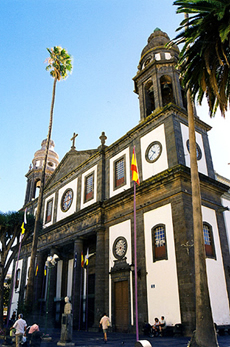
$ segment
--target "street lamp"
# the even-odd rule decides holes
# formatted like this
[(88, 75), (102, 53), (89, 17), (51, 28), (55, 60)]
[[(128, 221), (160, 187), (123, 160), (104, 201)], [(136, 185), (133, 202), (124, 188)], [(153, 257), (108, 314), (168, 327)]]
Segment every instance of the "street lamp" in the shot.
[(47, 332), (47, 327), (48, 311), (49, 299), (50, 281), (50, 271), (53, 266), (54, 268), (56, 264), (59, 259), (59, 256), (56, 254), (52, 255), (54, 256), (48, 256), (46, 261), (45, 264), (46, 268), (49, 270), (48, 273), (48, 283), (46, 299), (46, 312), (45, 329), (45, 335)]

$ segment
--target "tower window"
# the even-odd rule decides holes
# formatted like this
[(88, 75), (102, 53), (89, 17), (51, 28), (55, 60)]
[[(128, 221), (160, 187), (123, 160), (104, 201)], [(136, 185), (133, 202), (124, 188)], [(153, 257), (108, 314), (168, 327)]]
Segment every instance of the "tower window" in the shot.
[(145, 86), (145, 92), (146, 110), (146, 116), (150, 115), (155, 109), (154, 91), (153, 85), (152, 81), (148, 81)]
[(115, 188), (117, 188), (125, 184), (125, 156), (124, 156), (118, 160), (114, 163), (114, 168), (115, 178), (114, 180), (115, 184)]
[(171, 58), (171, 54), (168, 52), (165, 53), (165, 58), (166, 60), (170, 60)]
[(158, 54), (155, 54), (155, 60), (159, 61), (160, 59), (161, 61), (161, 57), (160, 53), (156, 53)]
[(152, 242), (153, 256), (153, 260), (154, 262), (160, 260), (167, 259), (167, 253), (166, 240), (165, 225), (161, 224), (163, 225), (158, 225), (153, 228), (152, 229)]
[(89, 200), (93, 199), (94, 187), (94, 175), (93, 173), (91, 174), (85, 178), (85, 202), (89, 201)]
[(45, 223), (47, 223), (51, 221), (52, 215), (53, 199), (49, 200), (47, 203), (46, 210), (46, 214)]
[(160, 80), (161, 88), (162, 102), (163, 106), (165, 106), (170, 103), (175, 101), (174, 100), (172, 85), (171, 77), (167, 76), (162, 76)]
[(212, 227), (207, 223), (203, 223), (203, 227), (204, 241), (206, 256), (206, 257), (211, 258), (216, 258), (215, 253), (214, 243), (213, 238)]

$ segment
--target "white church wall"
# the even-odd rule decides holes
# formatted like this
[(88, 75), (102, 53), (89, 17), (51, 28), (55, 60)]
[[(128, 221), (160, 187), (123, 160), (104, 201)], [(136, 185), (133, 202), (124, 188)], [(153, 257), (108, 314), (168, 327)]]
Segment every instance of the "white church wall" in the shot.
[[(15, 285), (13, 289), (12, 300), (11, 307), (10, 318), (12, 315), (13, 311), (16, 311), (17, 313), (17, 305), (19, 297), (19, 289), (21, 285), (22, 268), (23, 261), (22, 259), (18, 261), (17, 270), (20, 270), (19, 278), (19, 282), (17, 290), (15, 292)], [(14, 278), (13, 277), (12, 280), (12, 284), (14, 280)], [(15, 272), (14, 275), (15, 277)], [(20, 313), (19, 311), (18, 313)], [(16, 271), (16, 268), (15, 269)]]
[[(97, 165), (96, 165), (90, 169), (84, 173), (83, 173), (82, 177), (82, 181), (81, 198), (81, 209), (82, 209), (96, 202), (97, 200)], [(90, 200), (86, 202), (84, 201), (85, 187), (85, 178), (91, 174), (93, 173), (94, 175), (94, 184), (93, 182), (94, 191), (93, 198)]]
[[(60, 299), (61, 297), (61, 289), (62, 279), (62, 275), (63, 261), (61, 260), (60, 259), (57, 263), (57, 271), (56, 288), (56, 299)], [(48, 270), (51, 271), (52, 271), (52, 267), (51, 269)]]
[(25, 285), (27, 285), (29, 272), (29, 269), (31, 256), (30, 255), (27, 259), (27, 263), (26, 278)]
[(72, 259), (71, 258), (68, 262), (68, 269), (67, 286), (67, 295), (70, 299), (72, 295), (72, 288), (73, 272), (73, 266), (74, 260)]
[[(77, 186), (78, 178), (76, 178), (70, 182), (69, 181), (66, 185), (59, 189), (58, 194), (57, 215), (57, 221), (58, 221), (76, 212), (77, 196)], [(72, 189), (73, 191), (73, 201), (70, 207), (67, 211), (62, 211), (61, 206), (62, 198), (65, 191), (69, 189)]]
[[(142, 170), (143, 180), (145, 180), (152, 176), (153, 176), (167, 169), (168, 167), (168, 163), (166, 147), (165, 134), (164, 124), (161, 125), (147, 134), (141, 138), (141, 156)], [(158, 141), (161, 143), (162, 147), (162, 151), (160, 156), (155, 162), (151, 163), (147, 162), (146, 159), (146, 151), (149, 145), (154, 141)]]
[[(145, 247), (146, 261), (147, 296), (148, 308), (148, 320), (150, 324), (154, 324), (154, 318), (164, 316), (168, 325), (173, 325), (177, 323), (181, 323), (181, 316), (179, 298), (178, 284), (175, 252), (174, 235), (172, 219), (171, 203), (148, 212), (144, 214)], [(164, 224), (166, 231), (166, 239), (168, 260), (161, 260), (153, 262), (152, 235), (152, 228), (159, 224)]]
[[(198, 171), (203, 174), (208, 175), (207, 167), (206, 163), (206, 159), (204, 149), (203, 142), (201, 134), (196, 132), (196, 141), (200, 148), (202, 153), (201, 159), (197, 161), (198, 167)], [(186, 166), (190, 167), (190, 154), (187, 147), (187, 141), (189, 138), (189, 130), (188, 126), (183, 124), (184, 123), (180, 123), (181, 127), (182, 136), (185, 159), (185, 162)]]
[[(229, 211), (224, 211), (224, 217), (226, 230), (227, 234), (228, 242), (229, 250), (230, 248), (230, 211)], [(230, 210), (230, 201), (228, 199), (224, 198), (222, 198), (222, 204), (224, 207), (228, 207), (229, 209)]]
[[(127, 252), (125, 256), (127, 258), (126, 260), (128, 264), (132, 264), (132, 258), (131, 237), (131, 221), (129, 218), (129, 220), (119, 223), (110, 227), (109, 230), (109, 267), (108, 271), (110, 272), (112, 266), (113, 267), (114, 266), (114, 262), (116, 259), (113, 254), (113, 245), (116, 238), (121, 236), (125, 238), (127, 241)], [(112, 301), (111, 280), (111, 276), (110, 274), (109, 283), (109, 315), (111, 318), (112, 308)], [(131, 304), (130, 310), (131, 314), (131, 325), (133, 322), (133, 299), (132, 301), (133, 293), (133, 289), (131, 284), (132, 282), (130, 277), (130, 290), (131, 296), (130, 300)]]
[[(129, 153), (129, 147), (124, 150), (120, 152), (116, 155), (110, 159), (110, 176), (109, 174), (110, 180), (110, 197), (114, 196), (124, 191), (125, 190), (130, 188), (130, 163), (131, 161)], [(125, 184), (120, 187), (115, 189), (115, 184), (114, 179), (115, 181), (114, 167), (114, 163), (120, 158), (124, 156), (125, 157), (125, 161), (126, 173), (125, 180), (126, 180)]]
[(219, 235), (215, 211), (209, 208), (202, 206), (202, 210), (203, 222), (206, 222), (210, 224), (212, 228), (216, 259), (206, 258), (207, 273), (209, 289), (210, 298), (212, 310), (213, 318), (214, 322), (218, 325), (230, 324), (230, 315), (228, 297), (222, 257)]

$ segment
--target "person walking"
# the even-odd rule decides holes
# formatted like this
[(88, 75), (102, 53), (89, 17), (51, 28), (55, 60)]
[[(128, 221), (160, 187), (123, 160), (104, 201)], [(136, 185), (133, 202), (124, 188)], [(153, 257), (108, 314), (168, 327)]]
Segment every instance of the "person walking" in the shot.
[(23, 319), (23, 315), (21, 314), (19, 314), (18, 317), (18, 319), (9, 330), (16, 329), (15, 338), (16, 336), (16, 347), (19, 347), (21, 341), (23, 336), (25, 333), (27, 325), (26, 321)]
[(106, 314), (105, 312), (104, 314), (100, 321), (100, 326), (101, 324), (104, 335), (104, 342), (107, 343), (107, 331), (110, 324), (110, 322), (109, 318)]

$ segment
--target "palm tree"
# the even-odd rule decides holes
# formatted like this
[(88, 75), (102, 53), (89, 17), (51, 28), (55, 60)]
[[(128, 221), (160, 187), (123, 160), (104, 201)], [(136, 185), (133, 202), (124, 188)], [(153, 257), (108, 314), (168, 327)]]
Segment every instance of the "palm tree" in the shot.
[[(208, 288), (204, 245), (200, 186), (196, 155), (195, 128), (195, 124), (193, 102), (196, 97), (200, 104), (205, 94), (208, 101), (210, 116), (214, 116), (219, 106), (222, 115), (224, 116), (228, 106), (229, 96), (229, 44), (230, 40), (229, 13), (230, 8), (228, 0), (183, 0), (185, 1), (176, 0), (173, 5), (179, 5), (177, 12), (186, 14), (185, 18), (181, 23), (178, 29), (183, 31), (173, 40), (176, 44), (185, 43), (180, 54), (179, 64), (184, 85), (187, 91), (190, 153), (192, 193), (194, 236), (195, 281), (196, 287), (196, 331), (188, 346), (213, 347), (218, 346), (212, 315)], [(187, 16), (192, 13), (192, 17)]]
[(224, 116), (228, 108), (230, 93), (230, 5), (229, 0), (176, 0), (173, 4), (179, 6), (177, 12), (193, 15), (184, 19), (177, 30), (182, 30), (180, 34), (173, 40), (177, 43), (184, 43), (181, 53), (179, 62), (181, 66), (184, 85), (190, 88), (193, 99), (197, 97), (198, 102), (201, 103), (205, 94), (208, 101), (210, 116), (214, 116), (219, 106), (222, 115)]
[(50, 142), (52, 129), (53, 117), (53, 112), (55, 99), (56, 85), (57, 81), (65, 79), (72, 70), (72, 62), (71, 57), (66, 50), (59, 46), (54, 46), (56, 47), (49, 49), (48, 47), (47, 50), (51, 56), (45, 60), (48, 64), (46, 68), (47, 71), (51, 70), (50, 74), (54, 79), (51, 105), (49, 125), (46, 146), (46, 150), (42, 168), (41, 183), (37, 206), (32, 246), (30, 264), (28, 279), (25, 301), (25, 304), (27, 311), (30, 311), (33, 306), (33, 297), (34, 277), (35, 259), (37, 251), (38, 233), (39, 227), (39, 223), (41, 216), (41, 212), (43, 199), (43, 195), (45, 180), (45, 174), (47, 162), (48, 153)]

